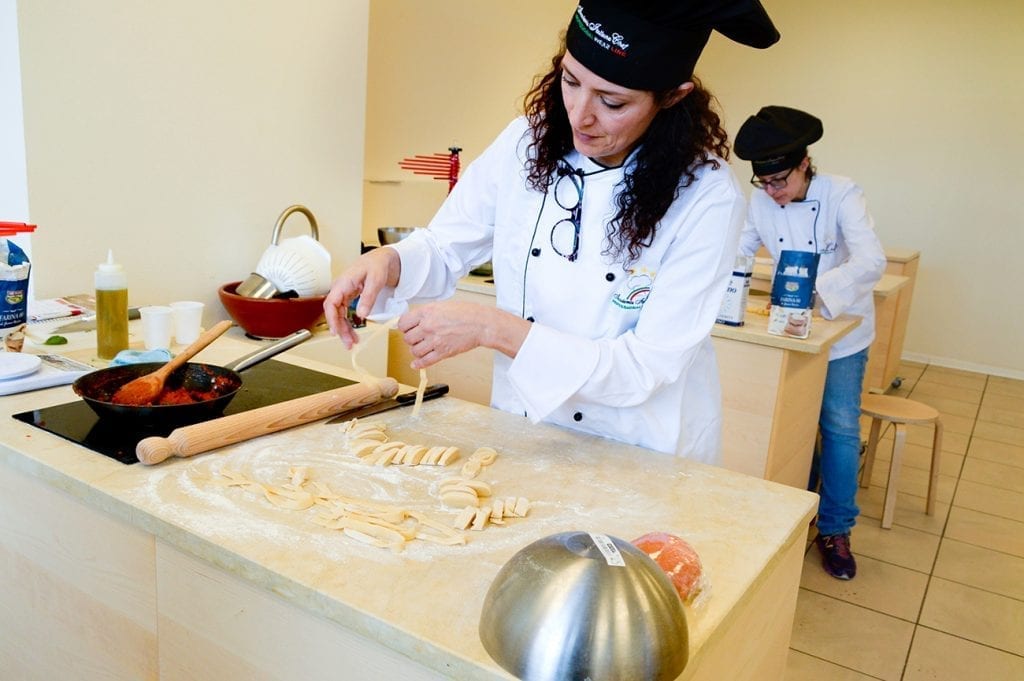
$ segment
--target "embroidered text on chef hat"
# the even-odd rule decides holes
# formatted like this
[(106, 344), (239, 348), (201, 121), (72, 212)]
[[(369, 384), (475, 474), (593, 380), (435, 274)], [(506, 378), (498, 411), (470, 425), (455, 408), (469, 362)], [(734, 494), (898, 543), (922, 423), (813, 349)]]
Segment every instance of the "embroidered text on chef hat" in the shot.
[(823, 132), (822, 121), (815, 116), (797, 109), (781, 106), (765, 106), (760, 109), (757, 114), (748, 118), (741, 127), (735, 139), (734, 150), (739, 158), (751, 161), (754, 175), (765, 176), (784, 171), (797, 166), (807, 154), (807, 147), (822, 138)]
[(675, 87), (689, 79), (712, 30), (716, 30), (736, 42), (761, 49), (766, 48), (778, 41), (779, 34), (759, 0), (658, 0), (643, 2), (635, 0), (581, 0), (569, 24), (566, 35), (567, 50), (584, 66), (606, 80), (627, 88), (658, 91)]

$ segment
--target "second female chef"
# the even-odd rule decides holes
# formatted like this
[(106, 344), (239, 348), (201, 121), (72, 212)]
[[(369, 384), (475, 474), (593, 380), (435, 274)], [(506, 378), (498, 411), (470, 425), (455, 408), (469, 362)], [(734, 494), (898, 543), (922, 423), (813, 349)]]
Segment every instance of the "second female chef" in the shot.
[(822, 554), (825, 571), (839, 579), (852, 579), (856, 573), (856, 562), (850, 547), (850, 533), (859, 512), (856, 501), (860, 448), (860, 397), (869, 348), (875, 335), (873, 291), (887, 264), (860, 186), (846, 177), (817, 173), (807, 148), (823, 136), (823, 124), (816, 116), (797, 109), (775, 105), (763, 107), (740, 127), (735, 146), (737, 155), (752, 162), (753, 174), (750, 182), (760, 189), (751, 196), (747, 225), (741, 236), (740, 253), (752, 256), (763, 243), (777, 263), (783, 251), (801, 251), (819, 254), (815, 289), (822, 315), (829, 320), (843, 314), (861, 317), (861, 324), (831, 347), (819, 420), (821, 443), (810, 486), (819, 492), (816, 542)]
[[(358, 314), (378, 319), (401, 314), (398, 324), (419, 368), (480, 346), (496, 350), (491, 405), (510, 412), (701, 461), (718, 462), (721, 410), (716, 362), (709, 335), (724, 294), (745, 212), (743, 195), (727, 163), (727, 138), (709, 96), (692, 72), (712, 29), (745, 44), (765, 49), (779, 36), (758, 0), (700, 0), (640, 3), (608, 0), (582, 0), (571, 18), (563, 47), (526, 99), (526, 115), (510, 124), (469, 168), (430, 224), (399, 243), (364, 254), (336, 280), (325, 304), (328, 323), (349, 347), (356, 339), (343, 314), (350, 302), (360, 296)], [(493, 262), (497, 308), (452, 301), (406, 306), (451, 297), (459, 278), (488, 259)]]

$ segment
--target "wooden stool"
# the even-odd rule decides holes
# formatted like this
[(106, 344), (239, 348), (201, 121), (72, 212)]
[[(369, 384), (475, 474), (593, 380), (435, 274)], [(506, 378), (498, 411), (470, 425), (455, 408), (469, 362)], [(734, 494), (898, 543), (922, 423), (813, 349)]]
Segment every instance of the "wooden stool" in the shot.
[(860, 487), (869, 487), (882, 421), (893, 423), (895, 431), (892, 456), (886, 490), (881, 524), (881, 528), (890, 529), (892, 525), (897, 494), (897, 483), (903, 455), (907, 424), (934, 424), (934, 431), (926, 509), (928, 515), (934, 514), (942, 439), (942, 424), (939, 418), (939, 412), (931, 406), (904, 398), (866, 393), (861, 397), (861, 413), (872, 418)]

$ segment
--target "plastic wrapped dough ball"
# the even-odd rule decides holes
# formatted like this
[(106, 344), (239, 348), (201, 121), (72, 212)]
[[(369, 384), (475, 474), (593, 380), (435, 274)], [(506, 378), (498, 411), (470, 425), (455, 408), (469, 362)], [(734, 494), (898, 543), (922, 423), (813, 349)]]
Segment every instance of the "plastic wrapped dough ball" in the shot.
[(683, 602), (690, 602), (702, 590), (704, 581), (702, 564), (698, 555), (692, 546), (678, 536), (662, 532), (652, 532), (635, 539), (632, 543), (643, 551), (659, 565), (669, 578)]

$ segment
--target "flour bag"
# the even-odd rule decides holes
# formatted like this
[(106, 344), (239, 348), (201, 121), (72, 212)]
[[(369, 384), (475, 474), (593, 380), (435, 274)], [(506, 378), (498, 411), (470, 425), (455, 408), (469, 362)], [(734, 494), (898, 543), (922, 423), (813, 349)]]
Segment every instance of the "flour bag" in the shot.
[(726, 292), (716, 319), (718, 323), (734, 326), (744, 326), (744, 320), (751, 281), (754, 256), (737, 255), (733, 270), (728, 283)]
[(27, 295), (31, 265), (25, 251), (10, 239), (1, 239), (0, 244), (0, 300), (0, 336), (4, 337), (4, 350), (20, 352), (23, 346), (27, 315)]
[(782, 250), (778, 258), (771, 291), (771, 308), (767, 332), (776, 335), (804, 338), (809, 337), (814, 303), (814, 294), (819, 254), (811, 252)]

